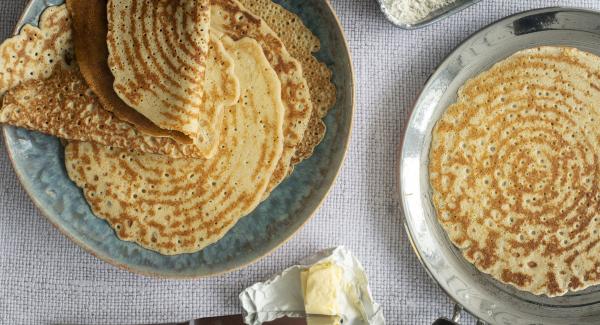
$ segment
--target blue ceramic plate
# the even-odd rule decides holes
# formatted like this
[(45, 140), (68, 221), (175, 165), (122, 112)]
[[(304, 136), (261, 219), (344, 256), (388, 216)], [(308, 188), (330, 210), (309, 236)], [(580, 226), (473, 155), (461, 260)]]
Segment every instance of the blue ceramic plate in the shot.
[[(223, 239), (199, 252), (174, 256), (165, 256), (143, 248), (136, 244), (119, 240), (107, 223), (93, 215), (80, 190), (69, 180), (64, 165), (63, 147), (58, 139), (22, 129), (4, 126), (5, 141), (16, 172), (24, 188), (42, 212), (61, 232), (88, 251), (104, 261), (137, 273), (172, 278), (190, 278), (214, 275), (243, 267), (266, 255), (281, 245), (306, 223), (318, 208), (330, 189), (342, 164), (348, 145), (352, 121), (354, 98), (354, 80), (349, 51), (340, 24), (327, 0), (275, 0), (281, 5), (300, 16), (303, 21), (321, 40), (322, 48), (316, 55), (319, 60), (326, 63), (333, 72), (333, 81), (337, 89), (337, 102), (325, 119), (328, 130), (324, 140), (317, 148), (313, 157), (297, 166), (293, 174), (272, 193), (268, 200), (264, 202), (250, 215), (242, 219)], [(62, 0), (32, 0), (17, 27), (28, 23), (37, 24), (40, 15), (47, 6), (61, 4)]]

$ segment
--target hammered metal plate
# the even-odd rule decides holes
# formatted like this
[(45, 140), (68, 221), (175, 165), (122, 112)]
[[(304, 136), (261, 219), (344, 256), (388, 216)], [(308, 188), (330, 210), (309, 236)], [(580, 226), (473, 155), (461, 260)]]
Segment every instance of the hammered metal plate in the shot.
[(533, 295), (503, 284), (480, 272), (462, 257), (461, 252), (455, 248), (438, 222), (431, 200), (431, 191), (428, 172), (428, 157), (433, 127), (446, 108), (456, 100), (457, 91), (467, 80), (488, 69), (495, 63), (522, 49), (546, 45), (569, 46), (600, 55), (600, 12), (566, 8), (545, 8), (517, 14), (492, 24), (473, 35), (454, 50), (429, 79), (416, 103), (406, 129), (400, 154), (398, 174), (400, 189), (400, 200), (404, 215), (405, 226), (415, 250), (423, 265), (450, 297), (472, 314), (484, 321), (493, 324), (598, 324), (600, 320), (600, 286), (595, 286), (583, 291), (556, 298)]

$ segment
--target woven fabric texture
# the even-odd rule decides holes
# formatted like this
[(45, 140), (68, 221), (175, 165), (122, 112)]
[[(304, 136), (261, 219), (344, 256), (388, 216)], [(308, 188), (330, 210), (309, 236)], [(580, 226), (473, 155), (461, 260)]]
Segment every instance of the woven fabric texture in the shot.
[[(466, 37), (486, 25), (507, 15), (528, 9), (560, 5), (600, 9), (600, 0), (533, 0), (523, 1), (485, 0), (460, 13), (426, 28), (414, 31), (406, 31), (396, 28), (385, 20), (375, 0), (331, 0), (345, 28), (352, 52), (357, 82), (356, 113), (352, 141), (345, 165), (329, 197), (311, 222), (290, 241), (271, 255), (242, 270), (214, 278), (190, 281), (169, 281), (138, 276), (113, 267), (88, 254), (64, 237), (45, 220), (19, 184), (6, 153), (4, 142), (0, 140), (0, 324), (63, 323), (90, 324), (128, 324), (176, 321), (241, 312), (237, 296), (242, 289), (266, 278), (318, 250), (337, 245), (348, 246), (362, 262), (367, 270), (375, 299), (382, 304), (389, 324), (431, 324), (438, 316), (450, 316), (452, 303), (428, 276), (415, 257), (402, 226), (402, 220), (394, 201), (397, 148), (411, 106), (428, 76), (448, 53)], [(0, 0), (0, 40), (9, 37), (27, 1), (23, 0)], [(465, 318), (465, 324), (473, 324), (473, 319)]]

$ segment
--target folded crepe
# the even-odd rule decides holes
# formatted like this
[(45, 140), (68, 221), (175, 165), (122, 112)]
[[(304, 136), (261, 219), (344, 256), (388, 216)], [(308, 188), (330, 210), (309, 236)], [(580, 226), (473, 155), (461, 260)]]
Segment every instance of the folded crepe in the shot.
[(275, 31), (291, 55), (301, 63), (303, 75), (307, 82), (313, 107), (311, 117), (301, 142), (296, 147), (295, 153), (292, 159), (292, 166), (297, 164), (311, 156), (315, 148), (323, 139), (326, 129), (323, 119), (336, 101), (336, 89), (331, 80), (332, 72), (324, 63), (317, 60), (314, 54), (320, 50), (320, 40), (303, 23), (301, 18), (271, 0), (240, 0), (240, 3), (257, 16), (268, 22), (270, 27)]
[[(58, 69), (48, 80), (29, 80), (10, 90), (5, 95), (0, 112), (0, 122), (41, 132), (69, 140), (90, 141), (109, 146), (140, 152), (163, 154), (172, 157), (192, 157), (201, 158), (214, 155), (218, 149), (219, 136), (213, 138), (213, 142), (207, 142), (201, 145), (180, 143), (169, 137), (156, 137), (145, 134), (132, 125), (119, 119), (112, 113), (103, 109), (97, 97), (86, 83), (76, 65), (72, 69)], [(236, 104), (240, 93), (239, 82), (235, 76), (233, 59), (227, 52), (219, 39), (212, 38), (208, 54), (205, 88), (203, 105), (212, 112), (212, 118), (219, 121), (218, 125), (219, 129), (225, 107)]]
[(114, 77), (113, 87), (117, 95), (128, 105), (146, 117), (160, 128), (181, 132), (200, 144), (211, 141), (218, 127), (203, 106), (203, 87), (209, 41), (210, 16), (208, 0), (182, 0), (178, 1), (158, 0), (154, 1), (140, 0), (109, 0), (107, 7), (108, 33), (106, 38), (109, 53), (108, 65)]
[(246, 38), (236, 42), (225, 38), (224, 43), (229, 53), (234, 57), (235, 73), (240, 81), (241, 97), (237, 104), (226, 109), (221, 130), (221, 145), (216, 155), (211, 159), (174, 159), (161, 155), (132, 153), (128, 151), (82, 142), (70, 142), (65, 150), (65, 162), (69, 176), (82, 189), (95, 215), (106, 220), (122, 240), (133, 241), (144, 247), (167, 255), (195, 252), (220, 239), (239, 219), (253, 211), (260, 202), (283, 150), (283, 119), (284, 109), (281, 99), (281, 83), (256, 41)]
[(281, 82), (282, 99), (285, 107), (284, 134), (285, 140), (283, 153), (272, 178), (267, 191), (268, 194), (285, 179), (291, 169), (291, 162), (297, 146), (302, 140), (313, 110), (309, 89), (300, 62), (293, 58), (275, 32), (263, 20), (246, 9), (236, 0), (210, 0), (211, 31), (225, 35), (237, 40), (246, 37), (254, 39), (260, 44), (270, 64), (274, 69)]
[[(306, 81), (300, 63), (291, 56), (282, 42), (266, 23), (234, 1), (215, 1), (212, 5), (213, 17), (211, 30), (237, 38), (248, 36), (258, 39), (271, 64), (278, 72), (284, 92), (283, 100), (286, 107), (285, 137), (286, 144), (282, 158), (278, 165), (277, 171), (269, 188), (274, 189), (292, 170), (291, 161), (295, 153), (294, 164), (311, 155), (313, 149), (321, 141), (325, 128), (321, 119), (333, 102), (335, 95), (335, 89), (330, 81), (330, 71), (311, 54), (318, 49), (319, 41), (300, 21), (296, 16), (275, 4), (267, 4), (262, 1), (252, 4), (256, 11), (271, 21), (290, 48), (306, 67)], [(90, 14), (91, 10), (81, 10), (86, 5), (76, 5), (82, 0), (69, 0), (69, 6), (81, 7), (77, 12), (87, 13), (84, 19), (74, 18), (75, 31), (77, 31), (78, 21), (97, 20), (98, 14)], [(99, 91), (94, 85), (94, 79), (87, 76), (111, 75), (106, 71), (92, 71), (86, 74), (89, 69), (82, 67), (83, 73), (102, 102), (104, 91)], [(99, 48), (103, 43), (101, 37), (84, 38), (83, 48)], [(98, 67), (97, 60), (86, 60), (95, 53), (88, 55), (82, 55), (80, 64), (87, 67)], [(236, 13), (240, 13), (247, 18), (243, 23), (235, 21)], [(289, 23), (296, 27), (293, 33), (285, 30), (283, 26)], [(311, 93), (315, 94), (315, 110), (312, 109)], [(88, 8), (95, 2), (105, 2), (106, 0), (86, 1)], [(215, 125), (218, 120), (213, 118), (209, 125)], [(79, 39), (76, 32), (75, 41), (76, 48)], [(209, 141), (213, 146), (219, 140)], [(134, 123), (142, 132), (147, 132)], [(210, 157), (212, 151), (205, 157)], [(235, 27), (241, 25), (240, 29)]]
[(67, 0), (66, 2), (71, 21), (75, 54), (81, 73), (92, 90), (97, 96), (103, 108), (111, 112), (119, 119), (134, 125), (136, 129), (148, 135), (160, 137), (170, 137), (182, 143), (192, 143), (191, 139), (186, 135), (180, 132), (160, 128), (142, 114), (125, 103), (114, 91), (113, 86), (115, 80), (108, 66), (108, 55), (107, 36), (108, 32), (107, 9), (107, 0)]

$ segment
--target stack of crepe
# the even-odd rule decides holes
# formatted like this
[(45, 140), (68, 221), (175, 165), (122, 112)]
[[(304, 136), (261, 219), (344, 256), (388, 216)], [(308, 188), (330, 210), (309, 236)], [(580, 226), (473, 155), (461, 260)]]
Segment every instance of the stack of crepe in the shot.
[(81, 188), (94, 214), (108, 222), (120, 238), (167, 255), (196, 252), (220, 239), (241, 218), (253, 211), (292, 171), (296, 164), (309, 157), (324, 135), (325, 129), (322, 119), (335, 101), (335, 89), (330, 80), (331, 72), (312, 55), (320, 46), (319, 41), (294, 14), (268, 0), (152, 0), (68, 0), (66, 5), (51, 7), (41, 16), (39, 27), (25, 26), (21, 33), (0, 45), (0, 122), (49, 134), (66, 140), (65, 163), (70, 178)]

